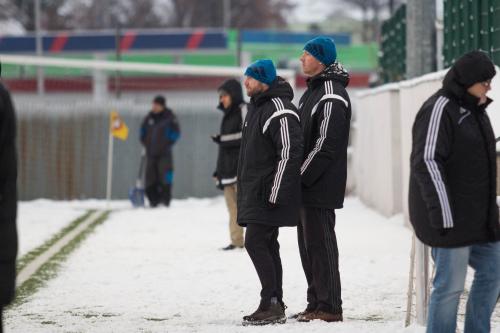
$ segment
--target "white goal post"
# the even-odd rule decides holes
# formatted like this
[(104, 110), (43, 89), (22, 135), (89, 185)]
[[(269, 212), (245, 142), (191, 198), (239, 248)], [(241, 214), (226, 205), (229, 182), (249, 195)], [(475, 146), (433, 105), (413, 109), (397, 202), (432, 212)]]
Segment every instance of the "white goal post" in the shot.
[[(113, 71), (134, 72), (191, 76), (218, 76), (243, 77), (246, 67), (222, 66), (193, 65), (148, 63), (100, 60), (73, 59), (41, 56), (18, 55), (0, 54), (0, 63), (23, 66), (51, 67), (85, 69), (95, 71)], [(295, 90), (296, 84), (296, 74), (294, 70), (286, 69), (278, 69), (278, 74), (289, 82)]]

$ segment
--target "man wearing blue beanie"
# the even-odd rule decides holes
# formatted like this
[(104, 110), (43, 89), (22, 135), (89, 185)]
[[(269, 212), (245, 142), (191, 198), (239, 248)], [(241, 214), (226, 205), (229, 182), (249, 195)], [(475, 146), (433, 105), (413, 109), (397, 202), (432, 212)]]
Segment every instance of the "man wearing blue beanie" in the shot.
[(276, 79), (277, 75), (276, 70), (273, 63), (271, 59), (261, 59), (263, 60), (258, 60), (250, 65), (245, 72), (245, 76), (252, 78), (270, 87)]
[(342, 321), (343, 317), (337, 243), (335, 229), (335, 209), (342, 208), (346, 189), (347, 153), (351, 114), (351, 104), (346, 90), (349, 80), (349, 75), (336, 60), (337, 56), (334, 41), (327, 37), (317, 37), (306, 43), (301, 59), (303, 73), (307, 76), (307, 89), (301, 98), (299, 110), (304, 140), (304, 154), (301, 168), (302, 198), (301, 216), (298, 228), (299, 248), (303, 267), (308, 284), (307, 297), (308, 305), (304, 311), (295, 316), (298, 321), (306, 322), (317, 319), (329, 322)]
[(321, 37), (321, 36), (313, 39), (306, 43), (304, 47), (304, 51), (308, 53), (325, 66), (329, 66), (335, 62), (337, 57), (336, 47), (332, 39), (328, 37)]
[(237, 177), (238, 199), (238, 224), (246, 229), (245, 246), (255, 268), (262, 286), (260, 304), (255, 312), (243, 318), (243, 325), (262, 325), (286, 322), (285, 307), (283, 300), (282, 279), (283, 274), (279, 250), (278, 236), (280, 227), (295, 227), (299, 219), (300, 197), (301, 188), (300, 181), (300, 167), (302, 162), (303, 150), (302, 134), (297, 111), (292, 103), (293, 91), (289, 83), (276, 75), (276, 71), (271, 60), (259, 60), (249, 66), (245, 73), (246, 78), (244, 83), (247, 93), (251, 98), (243, 129)]

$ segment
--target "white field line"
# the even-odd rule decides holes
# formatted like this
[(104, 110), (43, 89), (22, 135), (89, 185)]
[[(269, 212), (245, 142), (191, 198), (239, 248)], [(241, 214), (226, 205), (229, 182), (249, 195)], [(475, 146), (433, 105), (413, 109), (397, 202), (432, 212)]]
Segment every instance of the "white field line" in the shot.
[(56, 242), (48, 249), (28, 264), (18, 273), (17, 278), (17, 286), (20, 287), (28, 280), (48, 261), (55, 255), (60, 252), (63, 248), (84, 231), (93, 223), (103, 215), (106, 211), (96, 211), (91, 214), (82, 222), (76, 227)]

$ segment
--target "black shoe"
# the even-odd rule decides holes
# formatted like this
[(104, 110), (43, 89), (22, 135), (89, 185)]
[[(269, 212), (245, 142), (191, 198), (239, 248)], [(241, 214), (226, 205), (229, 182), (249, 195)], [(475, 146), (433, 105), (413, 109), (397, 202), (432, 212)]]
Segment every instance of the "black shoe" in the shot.
[(284, 324), (286, 321), (285, 310), (281, 303), (274, 303), (265, 308), (261, 306), (254, 312), (250, 315), (243, 317), (243, 326), (260, 326), (274, 324)]
[(327, 322), (341, 322), (343, 321), (343, 317), (342, 313), (336, 313), (338, 314), (323, 311), (319, 310), (315, 311), (307, 314), (299, 316), (297, 320), (297, 321), (302, 322), (309, 322), (315, 320), (321, 320)]
[(243, 247), (232, 245), (234, 244), (231, 244), (227, 246), (221, 249), (221, 250), (226, 251), (228, 251), (236, 249), (242, 249)]
[(294, 314), (293, 315), (288, 318), (290, 319), (298, 319), (298, 318), (309, 314), (315, 311), (315, 307), (309, 306), (307, 306), (307, 307), (304, 311)]

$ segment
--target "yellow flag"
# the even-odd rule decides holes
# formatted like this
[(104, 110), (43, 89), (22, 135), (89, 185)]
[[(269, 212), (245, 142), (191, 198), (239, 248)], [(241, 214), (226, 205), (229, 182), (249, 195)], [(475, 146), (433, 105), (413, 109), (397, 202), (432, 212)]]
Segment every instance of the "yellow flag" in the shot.
[(113, 110), (110, 115), (110, 130), (112, 135), (117, 138), (125, 141), (128, 138), (129, 130), (127, 126), (123, 120), (122, 120), (117, 111)]

